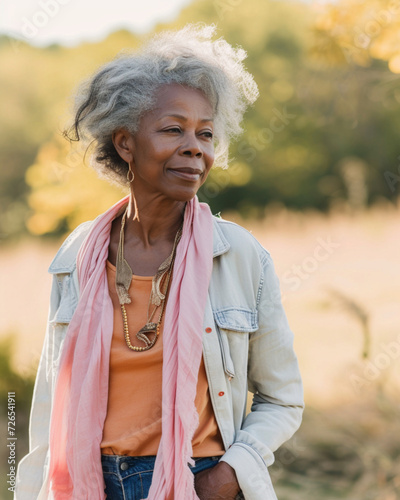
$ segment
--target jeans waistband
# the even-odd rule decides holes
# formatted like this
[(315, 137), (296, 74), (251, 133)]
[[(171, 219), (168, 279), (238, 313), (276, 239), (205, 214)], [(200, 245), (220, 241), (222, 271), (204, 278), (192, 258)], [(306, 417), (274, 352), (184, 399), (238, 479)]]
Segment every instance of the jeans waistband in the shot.
[[(101, 457), (103, 472), (110, 473), (120, 474), (129, 469), (130, 474), (150, 471), (154, 471), (156, 456), (142, 456), (138, 457), (115, 455), (108, 455), (102, 454)], [(204, 457), (194, 458), (195, 465), (193, 467), (201, 466), (202, 462), (213, 460), (217, 461), (222, 457), (218, 456), (213, 457)]]
[(101, 457), (103, 472), (114, 473), (118, 474), (125, 470), (129, 469), (131, 473), (136, 473), (154, 470), (154, 466), (156, 457), (154, 456), (133, 457), (131, 456), (109, 455), (102, 454)]

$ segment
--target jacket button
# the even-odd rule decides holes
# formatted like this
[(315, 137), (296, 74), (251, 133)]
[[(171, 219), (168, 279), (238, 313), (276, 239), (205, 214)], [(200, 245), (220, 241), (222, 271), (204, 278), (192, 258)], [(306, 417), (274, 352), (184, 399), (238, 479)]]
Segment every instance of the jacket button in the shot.
[(121, 470), (126, 471), (129, 467), (128, 463), (126, 462), (122, 462), (120, 465)]
[(221, 390), (218, 394), (219, 396), (223, 396), (224, 394), (223, 390), (222, 392)]
[(212, 328), (208, 327), (205, 329), (206, 333), (211, 333), (212, 332)]

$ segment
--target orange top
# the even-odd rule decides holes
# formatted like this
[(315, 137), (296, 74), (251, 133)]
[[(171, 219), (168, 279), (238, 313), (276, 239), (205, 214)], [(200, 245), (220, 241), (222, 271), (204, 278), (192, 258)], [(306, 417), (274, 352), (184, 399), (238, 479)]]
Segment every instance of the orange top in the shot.
[[(114, 307), (114, 329), (111, 346), (107, 415), (105, 420), (101, 445), (101, 454), (139, 456), (156, 455), (161, 437), (161, 422), (163, 339), (163, 328), (165, 313), (162, 320), (159, 338), (154, 346), (147, 351), (137, 352), (129, 349), (125, 341), (123, 330), (122, 314), (115, 286), (115, 266), (107, 261), (107, 272), (109, 291)], [(225, 453), (223, 444), (211, 403), (203, 358), (202, 358), (198, 377), (197, 392), (195, 403), (199, 416), (199, 425), (192, 441), (193, 457), (217, 456)], [(153, 278), (134, 275), (129, 290), (132, 303), (125, 305), (131, 342), (133, 345), (144, 346), (136, 337), (136, 333), (146, 324), (149, 298)], [(159, 310), (157, 310), (153, 318), (154, 323), (158, 321)]]

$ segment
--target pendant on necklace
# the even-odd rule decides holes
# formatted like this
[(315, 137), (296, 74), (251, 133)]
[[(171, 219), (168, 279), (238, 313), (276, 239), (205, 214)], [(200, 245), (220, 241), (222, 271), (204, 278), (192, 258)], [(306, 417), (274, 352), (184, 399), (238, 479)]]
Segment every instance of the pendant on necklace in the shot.
[[(158, 327), (157, 323), (148, 323), (143, 327), (142, 327), (136, 335), (137, 338), (145, 342), (147, 345), (154, 344), (157, 337), (157, 327)], [(146, 336), (150, 333), (154, 333), (156, 336), (154, 340), (152, 341)]]
[(149, 333), (156, 333), (157, 327), (157, 323), (155, 323), (151, 322), (153, 323), (148, 323), (143, 327), (140, 329), (138, 333), (146, 334)]

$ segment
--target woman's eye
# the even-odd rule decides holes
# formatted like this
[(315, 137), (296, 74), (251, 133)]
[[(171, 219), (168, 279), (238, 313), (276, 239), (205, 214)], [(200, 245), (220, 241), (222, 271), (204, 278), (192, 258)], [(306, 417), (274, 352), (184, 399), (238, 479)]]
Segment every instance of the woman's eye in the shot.
[[(178, 127), (170, 127), (172, 128), (165, 129), (165, 132), (177, 133), (181, 133), (182, 130)], [(213, 137), (213, 133), (210, 131), (205, 131), (200, 133), (207, 138), (212, 139)]]

